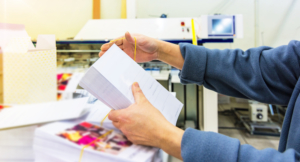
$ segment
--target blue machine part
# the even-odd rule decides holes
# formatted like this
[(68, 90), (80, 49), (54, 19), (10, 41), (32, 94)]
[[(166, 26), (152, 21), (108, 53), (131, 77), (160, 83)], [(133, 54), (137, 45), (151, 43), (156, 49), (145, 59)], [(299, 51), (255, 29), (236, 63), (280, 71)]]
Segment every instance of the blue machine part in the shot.
[(167, 15), (165, 14), (163, 14), (159, 17), (162, 18), (167, 18)]
[[(77, 40), (64, 40), (60, 41), (56, 41), (56, 44), (104, 44), (109, 42), (110, 41), (100, 40), (81, 40), (83, 41)], [(199, 39), (197, 40), (198, 44), (209, 43), (232, 43), (235, 41), (231, 38), (225, 39), (221, 39), (222, 38), (218, 39)], [(176, 44), (181, 43), (192, 43), (192, 40), (188, 40), (187, 39), (183, 40), (162, 40), (164, 41)], [(36, 41), (33, 41), (34, 44), (36, 44)]]

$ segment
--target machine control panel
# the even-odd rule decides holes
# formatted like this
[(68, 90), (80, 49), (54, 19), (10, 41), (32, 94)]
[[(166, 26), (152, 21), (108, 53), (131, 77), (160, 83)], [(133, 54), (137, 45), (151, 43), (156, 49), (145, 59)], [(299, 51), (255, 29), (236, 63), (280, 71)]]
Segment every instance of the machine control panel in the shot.
[(268, 109), (267, 105), (263, 104), (250, 104), (250, 110), (249, 108), (250, 113), (249, 113), (251, 121), (254, 122), (267, 122), (268, 120)]

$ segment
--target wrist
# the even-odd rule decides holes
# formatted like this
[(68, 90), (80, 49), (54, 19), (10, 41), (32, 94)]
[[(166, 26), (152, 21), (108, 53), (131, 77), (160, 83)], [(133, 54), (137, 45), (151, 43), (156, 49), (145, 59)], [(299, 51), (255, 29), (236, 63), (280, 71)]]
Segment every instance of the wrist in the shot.
[(158, 126), (158, 130), (159, 130), (157, 133), (156, 140), (157, 138), (156, 142), (157, 140), (157, 146), (155, 147), (158, 147), (162, 149), (167, 142), (166, 141), (171, 134), (173, 129), (174, 129), (175, 125), (174, 127), (171, 123), (167, 122), (165, 124), (161, 124), (161, 121)]
[(176, 157), (180, 159), (182, 159), (181, 154), (181, 143), (184, 132), (183, 130), (169, 123), (168, 125), (164, 125), (161, 132), (159, 133), (158, 142), (158, 147), (162, 149), (169, 154)]
[(168, 50), (169, 46), (168, 48), (168, 43), (160, 40), (157, 40), (158, 47), (157, 54), (157, 58), (155, 59), (162, 61), (164, 61), (164, 57), (165, 59), (167, 54), (168, 54)]
[(164, 62), (171, 65), (171, 66), (175, 67), (179, 69), (182, 69), (184, 62), (184, 60), (181, 53), (179, 45), (173, 44), (171, 43), (158, 40), (158, 45), (157, 60)]

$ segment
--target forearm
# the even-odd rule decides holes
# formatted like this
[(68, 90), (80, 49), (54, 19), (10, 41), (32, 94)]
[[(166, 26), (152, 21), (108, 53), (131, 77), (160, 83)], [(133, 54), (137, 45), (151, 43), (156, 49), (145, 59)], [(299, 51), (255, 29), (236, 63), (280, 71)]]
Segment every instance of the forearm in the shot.
[(176, 127), (171, 124), (169, 126), (165, 126), (164, 131), (161, 135), (160, 138), (160, 145), (159, 147), (167, 153), (179, 159), (182, 159), (181, 152), (181, 142), (184, 132), (182, 129)]
[(299, 160), (299, 154), (294, 151), (293, 149), (289, 149), (282, 153), (274, 149), (268, 148), (269, 149), (258, 150), (251, 146), (246, 144), (244, 145), (240, 145), (240, 140), (233, 138), (220, 134), (212, 132), (205, 132), (189, 128), (186, 129), (182, 139), (181, 152), (184, 161), (211, 161), (226, 162), (230, 161), (236, 162), (271, 161), (277, 161), (275, 162), (286, 161), (293, 162)]
[(184, 60), (181, 53), (179, 45), (174, 44), (166, 42), (159, 40), (158, 41), (158, 47), (159, 45), (158, 53), (158, 57), (157, 59), (177, 68), (181, 70), (183, 66), (184, 62)]
[(184, 57), (185, 63), (180, 74), (181, 83), (188, 84), (193, 83), (201, 85), (202, 84), (207, 88), (225, 95), (256, 100), (261, 102), (284, 105), (288, 104), (295, 85), (299, 77), (300, 53), (300, 42), (292, 41), (286, 46), (281, 46), (277, 48), (272, 48), (264, 46), (250, 49), (244, 51), (240, 49), (227, 49), (223, 50), (213, 49), (208, 49), (204, 47), (191, 45), (186, 43), (180, 44), (182, 55)]

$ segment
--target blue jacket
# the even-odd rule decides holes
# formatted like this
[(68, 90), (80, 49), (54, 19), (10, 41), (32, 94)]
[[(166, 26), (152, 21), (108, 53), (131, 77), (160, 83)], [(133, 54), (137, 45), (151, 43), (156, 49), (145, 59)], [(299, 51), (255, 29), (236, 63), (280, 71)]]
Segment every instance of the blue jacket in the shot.
[(238, 139), (231, 138), (223, 135), (212, 132), (204, 132), (189, 128), (185, 132), (182, 139), (181, 148), (181, 154), (185, 162), (196, 161), (216, 161), (220, 162), (237, 161), (265, 161), (290, 161), (299, 161), (300, 157), (300, 82), (299, 78), (300, 74), (300, 41), (292, 41), (287, 45), (274, 48), (264, 46), (250, 49), (246, 51), (238, 49), (231, 50), (231, 49), (220, 50), (216, 49), (207, 49), (201, 46), (196, 46), (189, 44), (180, 44), (180, 48), (182, 55), (185, 60), (183, 68), (179, 75), (183, 84), (194, 83), (204, 86), (219, 93), (241, 98), (251, 99), (266, 103), (284, 105), (288, 105), (282, 129), (278, 151), (270, 148), (258, 150), (247, 144), (241, 145)]

